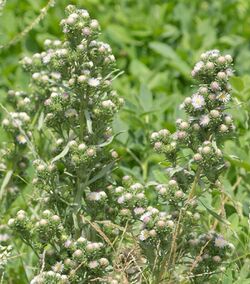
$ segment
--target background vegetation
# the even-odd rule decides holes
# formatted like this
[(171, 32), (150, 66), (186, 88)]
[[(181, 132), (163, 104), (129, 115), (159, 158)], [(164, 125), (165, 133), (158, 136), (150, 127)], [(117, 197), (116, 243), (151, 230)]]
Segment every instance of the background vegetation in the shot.
[[(8, 0), (0, 6), (0, 58), (1, 62), (0, 75), (0, 102), (7, 107), (6, 94), (8, 89), (25, 90), (28, 85), (28, 78), (19, 65), (19, 61), (22, 57), (42, 50), (44, 39), (61, 37), (59, 22), (63, 15), (65, 6), (71, 3), (88, 10), (93, 18), (97, 18), (102, 26), (104, 40), (111, 45), (116, 56), (119, 69), (123, 70), (124, 74), (116, 80), (115, 87), (126, 101), (126, 105), (116, 118), (114, 125), (116, 132), (124, 129), (124, 134), (118, 135), (115, 142), (119, 153), (122, 157), (120, 170), (116, 172), (117, 175), (130, 174), (142, 181), (149, 181), (153, 178), (159, 181), (164, 180), (164, 164), (159, 164), (162, 158), (152, 152), (148, 137), (151, 132), (163, 128), (174, 130), (175, 119), (183, 114), (177, 107), (185, 96), (191, 95), (192, 83), (190, 72), (194, 63), (202, 52), (209, 49), (217, 48), (232, 55), (235, 60), (235, 75), (231, 81), (234, 93), (233, 115), (236, 123), (238, 136), (232, 141), (226, 144), (225, 151), (231, 165), (224, 180), (226, 217), (230, 223), (226, 238), (229, 238), (236, 248), (235, 256), (221, 283), (228, 284), (232, 283), (245, 284), (250, 283), (250, 246), (249, 229), (250, 163), (249, 152), (250, 132), (249, 128), (250, 86), (250, 2), (243, 0), (221, 0), (217, 1), (183, 0), (80, 0), (74, 1), (60, 0), (55, 1), (53, 6), (48, 5), (48, 1), (36, 0)], [(28, 283), (25, 279), (24, 265), (28, 276), (32, 273), (32, 254), (24, 247), (19, 247), (15, 254), (19, 256), (12, 259), (8, 268), (8, 280), (4, 279), (2, 283)], [(28, 206), (26, 201), (31, 191), (24, 188), (21, 196), (16, 197), (1, 218), (3, 225), (13, 212), (23, 206)], [(208, 196), (205, 201), (210, 211), (205, 226), (209, 227), (215, 212), (220, 213), (220, 201), (216, 191), (212, 197)], [(7, 138), (1, 128), (0, 133), (0, 141), (4, 142)], [(30, 167), (30, 175), (34, 171)]]

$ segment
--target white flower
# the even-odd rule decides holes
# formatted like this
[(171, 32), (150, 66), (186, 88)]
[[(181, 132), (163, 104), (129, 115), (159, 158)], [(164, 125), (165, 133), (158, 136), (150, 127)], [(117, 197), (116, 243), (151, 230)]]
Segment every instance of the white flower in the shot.
[(214, 245), (219, 248), (223, 248), (227, 246), (228, 245), (227, 241), (222, 237), (220, 236), (216, 238), (214, 242)]
[(97, 87), (100, 83), (100, 81), (96, 78), (90, 78), (88, 81), (89, 86), (93, 87)]
[(57, 272), (61, 273), (63, 271), (64, 267), (65, 266), (61, 263), (63, 262), (59, 262), (55, 263), (55, 264), (52, 268), (54, 272), (59, 273)]
[(203, 96), (196, 94), (195, 93), (192, 97), (192, 104), (195, 109), (199, 109), (203, 107), (205, 105), (205, 101)]
[(132, 185), (131, 186), (130, 188), (133, 190), (136, 190), (143, 189), (143, 188), (142, 184), (138, 183), (136, 183)]
[(58, 72), (52, 72), (51, 75), (52, 78), (60, 80), (58, 79), (61, 79), (61, 74)]
[(210, 121), (210, 119), (208, 115), (202, 115), (200, 119), (200, 125), (204, 127), (208, 125)]
[(87, 194), (86, 198), (88, 199), (86, 200), (93, 201), (98, 201), (100, 198), (100, 194), (99, 196), (98, 192), (89, 192), (91, 193)]
[(218, 96), (217, 98), (221, 101), (225, 103), (229, 102), (231, 97), (230, 98), (230, 94), (223, 92), (221, 92)]
[(219, 56), (220, 51), (216, 49), (208, 51), (204, 54), (208, 57), (208, 56), (215, 57)]
[(151, 212), (147, 212), (143, 214), (140, 218), (140, 220), (144, 223), (148, 223), (151, 219), (152, 212), (151, 214)]
[(145, 209), (141, 207), (137, 207), (133, 209), (135, 210), (134, 211), (135, 215), (140, 215), (144, 213), (145, 211)]
[(115, 104), (110, 100), (106, 100), (102, 102), (102, 106), (105, 108), (111, 108), (115, 107)]
[(65, 117), (71, 117), (78, 116), (77, 111), (75, 109), (71, 108), (65, 111)]
[(24, 135), (18, 134), (20, 135), (17, 135), (16, 139), (19, 144), (26, 144), (27, 142), (27, 141)]
[(48, 54), (42, 58), (42, 62), (45, 64), (49, 63), (50, 61), (52, 56), (50, 55), (52, 54)]
[(203, 61), (199, 61), (199, 63), (198, 61), (194, 67), (193, 71), (196, 73), (200, 71), (203, 67), (204, 66), (204, 62)]
[(120, 196), (117, 201), (120, 205), (121, 204), (125, 202), (125, 196)]
[(139, 238), (141, 241), (145, 241), (149, 236), (149, 232), (147, 230), (143, 230), (143, 232), (142, 230), (139, 236)]
[(91, 261), (90, 263), (89, 261), (88, 267), (92, 269), (97, 268), (99, 265), (98, 261)]

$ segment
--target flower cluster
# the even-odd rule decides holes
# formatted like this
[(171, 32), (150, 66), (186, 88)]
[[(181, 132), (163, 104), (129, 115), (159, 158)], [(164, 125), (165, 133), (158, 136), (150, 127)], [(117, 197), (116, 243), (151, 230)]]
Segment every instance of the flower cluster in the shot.
[[(228, 166), (224, 159), (221, 147), (224, 140), (235, 130), (231, 116), (225, 112), (227, 108), (227, 104), (230, 100), (230, 89), (229, 78), (232, 74), (232, 59), (230, 55), (222, 56), (218, 50), (212, 50), (201, 55), (201, 60), (194, 67), (192, 75), (199, 83), (198, 89), (191, 97), (187, 97), (181, 106), (187, 113), (189, 119), (176, 119), (176, 132), (172, 133), (166, 129), (155, 132), (150, 136), (154, 149), (158, 152), (164, 154), (172, 166), (167, 168), (166, 171), (170, 179), (167, 185), (156, 185), (159, 203), (166, 204), (167, 214), (174, 221), (175, 227), (173, 234), (164, 236), (169, 240), (171, 237), (171, 244), (168, 253), (170, 254), (166, 262), (171, 263), (168, 267), (175, 265), (176, 259), (181, 263), (178, 253), (185, 254), (193, 259), (190, 265), (191, 277), (195, 279), (196, 275), (203, 275), (206, 280), (220, 266), (227, 257), (231, 247), (221, 236), (214, 232), (202, 233), (201, 227), (197, 225), (202, 212), (199, 206), (199, 197), (206, 191), (220, 186), (219, 176)], [(144, 231), (143, 240), (151, 237), (148, 231)], [(166, 221), (160, 223), (166, 227)], [(174, 270), (179, 270), (178, 264)], [(198, 234), (202, 234), (198, 237), (193, 237)], [(164, 239), (160, 239), (162, 245)]]
[(11, 256), (12, 247), (10, 246), (4, 246), (0, 245), (0, 273), (2, 273), (3, 272), (6, 265), (7, 265), (8, 261)]
[[(111, 123), (115, 114), (124, 102), (112, 88), (112, 82), (118, 74), (115, 68), (115, 58), (109, 45), (99, 40), (100, 28), (97, 20), (91, 19), (87, 11), (69, 5), (66, 9), (67, 17), (60, 22), (66, 40), (44, 40), (45, 51), (23, 59), (24, 68), (31, 73), (30, 94), (9, 91), (10, 99), (20, 107), (20, 112), (10, 113), (2, 123), (15, 139), (15, 143), (25, 146), (33, 138), (29, 133), (31, 121), (46, 133), (49, 143), (44, 146), (47, 154), (39, 158), (39, 152), (33, 161), (36, 176), (33, 180), (33, 195), (29, 203), (36, 208), (36, 215), (29, 211), (19, 210), (14, 218), (9, 219), (8, 225), (34, 252), (39, 262), (36, 273), (31, 283), (143, 283), (144, 272), (153, 283), (173, 282), (178, 280), (177, 274), (196, 280), (197, 275), (204, 274), (204, 280), (208, 279), (226, 259), (232, 247), (221, 235), (213, 231), (206, 232), (200, 219), (206, 209), (202, 208), (199, 198), (204, 193), (220, 185), (219, 176), (228, 166), (224, 159), (222, 149), (223, 141), (233, 133), (234, 127), (231, 116), (226, 113), (226, 105), (230, 100), (230, 86), (227, 79), (232, 75), (232, 59), (230, 55), (223, 56), (216, 50), (205, 52), (191, 74), (199, 83), (198, 90), (181, 105), (188, 117), (176, 120), (176, 131), (172, 134), (167, 128), (151, 134), (151, 141), (155, 150), (165, 155), (170, 165), (165, 171), (166, 183), (151, 182), (142, 184), (125, 175), (121, 182), (112, 180), (111, 173), (118, 160), (118, 154), (110, 146), (113, 139)], [(125, 253), (127, 247), (131, 253)]]
[[(33, 180), (34, 194), (30, 202), (38, 208), (38, 217), (31, 216), (30, 212), (18, 211), (16, 217), (9, 220), (9, 225), (21, 238), (28, 245), (33, 249), (41, 264), (42, 270), (38, 267), (39, 274), (33, 278), (32, 283), (88, 283), (94, 279), (98, 279), (113, 270), (109, 255), (110, 247), (104, 246), (102, 235), (90, 226), (91, 221), (104, 214), (97, 208), (107, 208), (105, 201), (107, 197), (106, 188), (110, 180), (109, 175), (117, 161), (118, 155), (109, 145), (113, 139), (111, 124), (114, 115), (123, 104), (123, 100), (112, 88), (112, 81), (118, 75), (115, 66), (115, 58), (109, 45), (99, 40), (100, 28), (97, 20), (91, 19), (87, 11), (82, 9), (76, 9), (72, 4), (66, 8), (67, 17), (60, 22), (65, 36), (65, 41), (47, 39), (44, 43), (45, 51), (22, 60), (24, 68), (31, 73), (31, 78), (29, 98), (33, 102), (33, 109), (29, 110), (30, 114), (38, 119), (34, 122), (48, 134), (51, 144), (46, 147), (48, 155), (40, 158), (38, 154), (33, 162), (36, 174)], [(22, 101), (27, 100), (24, 93)], [(17, 99), (15, 94), (12, 99)], [(36, 116), (33, 110), (37, 110)]]
[(217, 269), (217, 268), (234, 247), (231, 243), (227, 242), (222, 236), (213, 231), (209, 231), (208, 233), (202, 234), (197, 237), (194, 233), (190, 234), (190, 238), (189, 243), (192, 248), (192, 253), (195, 257), (194, 261), (192, 264), (192, 269), (193, 273), (200, 274), (213, 271)]

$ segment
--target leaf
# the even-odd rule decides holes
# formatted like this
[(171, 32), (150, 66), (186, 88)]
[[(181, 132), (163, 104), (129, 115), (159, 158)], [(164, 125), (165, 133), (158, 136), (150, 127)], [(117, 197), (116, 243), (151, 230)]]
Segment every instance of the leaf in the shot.
[(12, 176), (13, 172), (12, 170), (9, 170), (6, 174), (4, 178), (3, 182), (0, 189), (0, 200), (2, 199), (4, 192), (4, 191), (10, 180)]
[(250, 170), (250, 163), (247, 162), (247, 161), (239, 159), (239, 158), (233, 155), (227, 155), (225, 156), (227, 160), (228, 160), (233, 164), (236, 166), (243, 168), (249, 172)]
[(208, 207), (199, 199), (199, 201), (206, 209), (211, 215), (219, 221), (225, 224), (229, 225), (229, 222), (228, 221), (224, 219), (214, 211), (210, 208)]
[(90, 135), (91, 134), (93, 133), (92, 126), (92, 121), (90, 117), (89, 111), (85, 109), (84, 112), (87, 124), (87, 128)]
[(38, 125), (37, 129), (40, 130), (42, 129), (44, 121), (44, 112), (41, 112), (40, 117), (39, 115)]
[(230, 82), (232, 86), (236, 91), (240, 92), (244, 90), (244, 81), (239, 77), (234, 76), (230, 78)]
[(131, 33), (126, 29), (120, 25), (116, 25), (112, 24), (107, 27), (106, 32), (112, 41), (113, 41), (120, 45), (131, 44), (135, 44), (140, 42), (135, 41), (131, 36)]
[(151, 92), (145, 84), (142, 84), (140, 88), (140, 92), (139, 99), (141, 105), (145, 111), (150, 111), (153, 105), (153, 97)]
[(154, 176), (157, 181), (161, 183), (166, 183), (168, 182), (168, 178), (167, 177), (164, 173), (163, 171), (159, 170), (154, 170), (153, 173)]
[(136, 59), (133, 59), (129, 67), (130, 71), (132, 75), (139, 78), (139, 80), (144, 81), (145, 83), (145, 79), (149, 78), (149, 77), (151, 73), (150, 69), (144, 64), (140, 61)]
[(101, 169), (102, 170), (98, 173), (91, 179), (87, 182), (87, 185), (93, 184), (92, 183), (106, 175), (108, 173), (109, 173), (113, 166), (115, 162), (114, 161), (110, 163)]
[(104, 147), (110, 144), (111, 144), (115, 137), (116, 137), (122, 133), (126, 132), (125, 131), (121, 131), (112, 136), (106, 141), (104, 143), (97, 145), (100, 147)]
[(60, 154), (59, 154), (51, 160), (51, 163), (53, 163), (57, 161), (67, 155), (67, 154), (69, 150), (69, 145), (68, 143)]
[(116, 132), (120, 131), (121, 135), (117, 136), (116, 139), (117, 140), (123, 144), (125, 145), (127, 143), (128, 137), (128, 131), (129, 129), (128, 124), (123, 121), (120, 117), (116, 116), (113, 122), (113, 126), (114, 132)]
[(176, 68), (182, 75), (189, 78), (190, 70), (191, 72), (190, 68), (185, 61), (181, 59), (177, 53), (173, 50), (173, 48), (166, 44), (164, 44), (160, 42), (151, 42), (149, 45), (150, 48), (159, 54), (163, 56), (169, 60), (169, 64)]

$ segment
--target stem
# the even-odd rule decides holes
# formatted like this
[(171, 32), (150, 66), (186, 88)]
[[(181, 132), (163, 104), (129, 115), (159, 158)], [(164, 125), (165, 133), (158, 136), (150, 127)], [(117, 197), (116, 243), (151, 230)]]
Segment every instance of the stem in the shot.
[(201, 172), (201, 168), (198, 168), (196, 172), (196, 173), (193, 184), (192, 185), (190, 192), (188, 196), (187, 205), (188, 203), (195, 195), (196, 188)]
[[(156, 280), (156, 283), (160, 283), (162, 279), (163, 275), (165, 271), (165, 267), (167, 262), (168, 262), (168, 269), (170, 269), (170, 265), (172, 268), (175, 264), (176, 256), (176, 241), (181, 228), (180, 223), (182, 217), (183, 211), (185, 211), (187, 209), (189, 202), (195, 195), (196, 187), (198, 183), (199, 178), (201, 173), (201, 168), (198, 168), (189, 194), (188, 197), (186, 204), (184, 208), (180, 210), (180, 212), (177, 223), (176, 227), (173, 234), (173, 238), (169, 255), (169, 257), (166, 256), (163, 260), (161, 267), (160, 272)], [(170, 277), (169, 282), (171, 279), (171, 271), (170, 273)], [(172, 262), (170, 261), (171, 259), (172, 256)]]
[(24, 273), (25, 278), (26, 278), (28, 284), (30, 282), (25, 268), (24, 262), (22, 258), (22, 255), (19, 250), (17, 245), (13, 239), (13, 243), (15, 244), (15, 247), (17, 251), (20, 256), (20, 259)]
[(79, 119), (80, 127), (80, 132), (79, 137), (81, 141), (83, 141), (84, 125), (85, 118), (84, 113), (84, 103), (83, 99), (81, 99), (80, 110), (80, 115)]

